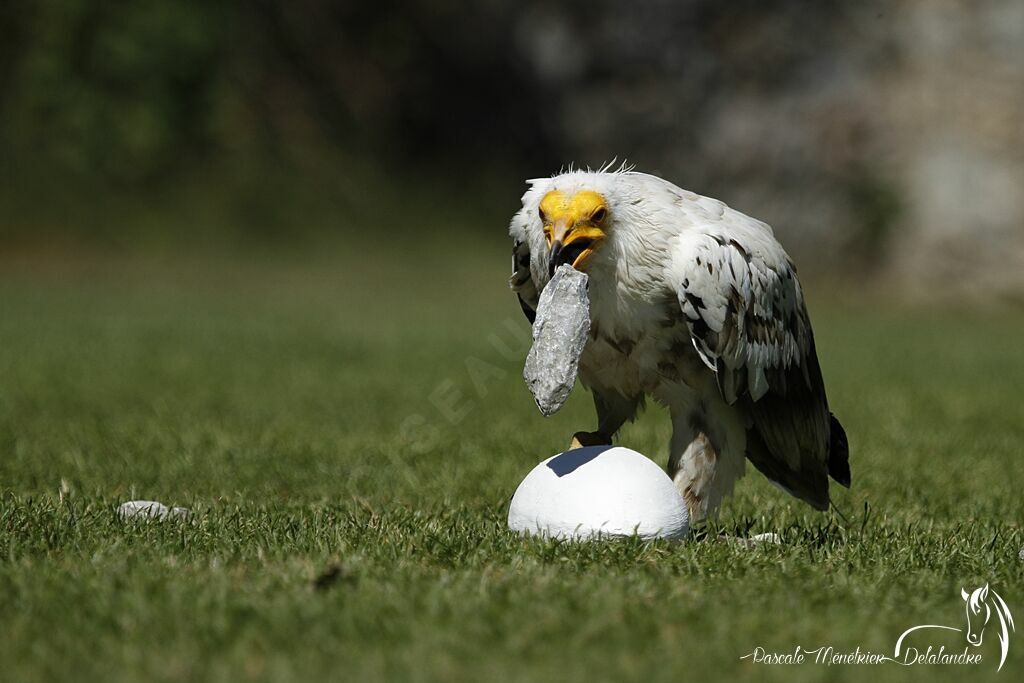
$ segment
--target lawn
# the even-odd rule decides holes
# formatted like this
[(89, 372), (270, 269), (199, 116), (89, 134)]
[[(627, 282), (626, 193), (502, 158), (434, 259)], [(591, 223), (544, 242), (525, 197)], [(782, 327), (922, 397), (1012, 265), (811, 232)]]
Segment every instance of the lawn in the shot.
[[(772, 666), (739, 659), (759, 646), (778, 653), (824, 645), (890, 654), (898, 634), (915, 624), (964, 625), (962, 589), (989, 583), (1023, 620), (1024, 420), (1024, 314), (951, 305), (929, 310), (885, 306), (849, 287), (842, 296), (810, 285), (819, 352), (832, 406), (850, 435), (853, 488), (835, 493), (839, 514), (818, 514), (770, 486), (752, 467), (703, 540), (664, 542), (556, 543), (518, 538), (504, 529), (509, 496), (534, 463), (565, 446), (573, 430), (594, 427), (588, 395), (579, 390), (555, 418), (541, 418), (520, 378), (528, 329), (506, 287), (507, 247), (495, 241), (472, 247), (460, 237), (459, 255), (402, 244), (282, 259), (38, 254), (7, 255), (0, 265), (0, 679), (13, 681), (360, 680), (749, 680), (940, 679), (994, 676), (1000, 650), (990, 623), (977, 666)], [(654, 407), (621, 434), (621, 441), (665, 463), (669, 428), (663, 413)], [(113, 510), (129, 499), (154, 499), (193, 510), (186, 522), (122, 523)], [(716, 538), (777, 530), (784, 543), (750, 549)], [(1024, 672), (1024, 645), (1013, 635), (1001, 679), (1012, 680)], [(963, 634), (936, 631), (918, 641), (963, 650)]]

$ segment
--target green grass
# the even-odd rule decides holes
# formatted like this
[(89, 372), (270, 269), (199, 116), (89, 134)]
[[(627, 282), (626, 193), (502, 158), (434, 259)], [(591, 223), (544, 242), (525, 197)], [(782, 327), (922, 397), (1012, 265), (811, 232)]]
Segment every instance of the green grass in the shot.
[[(954, 305), (932, 311), (884, 309), (871, 302), (811, 301), (831, 404), (850, 434), (854, 487), (835, 496), (848, 521), (814, 512), (777, 491), (751, 468), (709, 535), (780, 531), (784, 544), (748, 550), (718, 541), (574, 543), (541, 542), (512, 536), (504, 527), (508, 498), (533, 464), (564, 446), (573, 430), (593, 427), (589, 397), (579, 391), (555, 418), (541, 419), (519, 377), (527, 328), (503, 282), (507, 263), (505, 244), (486, 244), (468, 255), (460, 238), (461, 255), (375, 250), (323, 255), (306, 264), (41, 257), (6, 258), (0, 270), (0, 677), (4, 680), (552, 680), (887, 679), (992, 676), (999, 650), (989, 629), (980, 667), (767, 667), (738, 659), (756, 646), (785, 653), (800, 645), (889, 652), (901, 630), (918, 623), (963, 624), (960, 588), (989, 582), (1024, 620), (1023, 454), (1023, 315), (978, 313)], [(192, 508), (190, 522), (122, 523), (113, 514), (117, 503), (139, 497)], [(662, 411), (651, 408), (620, 440), (665, 462), (669, 427)], [(1013, 635), (1002, 678), (1012, 680), (1022, 672), (1024, 645)], [(930, 642), (962, 650), (962, 636), (935, 634)]]

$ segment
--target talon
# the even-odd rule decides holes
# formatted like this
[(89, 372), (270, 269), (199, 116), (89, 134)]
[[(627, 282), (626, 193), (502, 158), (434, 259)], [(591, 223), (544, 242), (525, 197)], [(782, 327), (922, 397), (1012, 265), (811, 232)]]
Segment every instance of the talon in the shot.
[(577, 432), (573, 435), (570, 446), (570, 450), (591, 446), (608, 445), (612, 444), (611, 438), (599, 431), (593, 432)]

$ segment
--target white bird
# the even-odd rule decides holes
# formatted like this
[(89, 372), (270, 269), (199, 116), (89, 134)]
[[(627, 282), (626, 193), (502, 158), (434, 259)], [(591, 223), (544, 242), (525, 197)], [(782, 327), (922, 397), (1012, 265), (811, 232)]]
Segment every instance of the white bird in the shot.
[(593, 394), (597, 415), (597, 431), (575, 433), (572, 446), (609, 443), (621, 426), (634, 418), (648, 396), (668, 407), (673, 425), (668, 470), (695, 521), (715, 512), (745, 471), (745, 459), (786, 491), (823, 511), (830, 505), (828, 476), (848, 488), (850, 480), (846, 434), (829, 410), (806, 307), (795, 267), (768, 225), (732, 209), (720, 201), (689, 192), (655, 176), (626, 170), (571, 172), (532, 181), (511, 224), (514, 270), (510, 283), (531, 323), (542, 291), (557, 266), (566, 263), (589, 275), (590, 337), (580, 357), (579, 379)]

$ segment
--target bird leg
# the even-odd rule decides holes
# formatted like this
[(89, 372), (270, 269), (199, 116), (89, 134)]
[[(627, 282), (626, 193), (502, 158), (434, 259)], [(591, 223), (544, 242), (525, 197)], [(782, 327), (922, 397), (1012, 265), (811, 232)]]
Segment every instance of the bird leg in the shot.
[(709, 512), (713, 512), (716, 505), (711, 503), (710, 489), (715, 476), (718, 454), (705, 433), (698, 431), (691, 442), (680, 452), (679, 445), (689, 436), (689, 432), (677, 432), (673, 436), (672, 455), (669, 462), (668, 471), (687, 506), (691, 525), (704, 521)]
[(595, 387), (593, 395), (598, 419), (598, 430), (591, 432), (576, 432), (571, 439), (570, 450), (589, 446), (612, 445), (612, 437), (622, 426), (626, 422), (633, 419), (643, 401), (643, 395), (639, 395), (628, 397), (613, 391), (605, 393)]
[(600, 431), (592, 432), (577, 432), (573, 435), (570, 446), (570, 450), (591, 446), (608, 445), (612, 444), (611, 437)]

